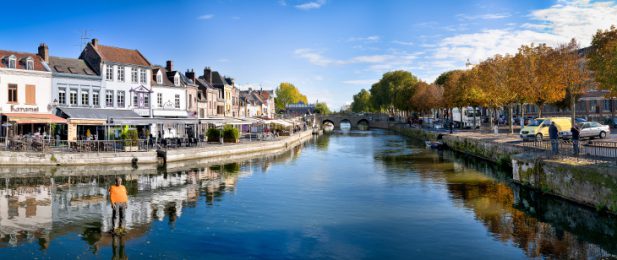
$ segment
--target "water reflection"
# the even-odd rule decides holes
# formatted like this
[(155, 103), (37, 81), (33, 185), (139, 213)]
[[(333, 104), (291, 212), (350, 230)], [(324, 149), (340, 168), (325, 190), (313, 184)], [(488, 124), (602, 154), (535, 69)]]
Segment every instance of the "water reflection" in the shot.
[(411, 152), (389, 146), (391, 148), (375, 158), (391, 169), (400, 169), (412, 165), (423, 181), (437, 181), (446, 185), (450, 198), (455, 205), (472, 211), (495, 239), (505, 244), (512, 244), (521, 249), (527, 257), (537, 258), (542, 257), (565, 259), (601, 258), (617, 254), (617, 220), (616, 216), (597, 213), (592, 209), (573, 204), (564, 200), (538, 193), (511, 182), (511, 170), (505, 170), (484, 161), (450, 152), (434, 152), (418, 148)]
[[(217, 164), (192, 161), (176, 164), (171, 164), (166, 168), (145, 167), (139, 171), (125, 169), (125, 174), (117, 174), (113, 171), (106, 172), (110, 174), (75, 176), (71, 174), (75, 169), (50, 168), (46, 169), (21, 169), (0, 180), (0, 248), (13, 247), (26, 243), (38, 242), (40, 251), (48, 249), (52, 239), (74, 232), (79, 233), (82, 240), (89, 245), (89, 251), (96, 255), (102, 247), (112, 247), (112, 259), (127, 259), (125, 252), (125, 242), (145, 235), (150, 231), (152, 223), (166, 221), (171, 229), (182, 215), (185, 208), (198, 207), (200, 196), (206, 206), (213, 207), (224, 194), (234, 190), (240, 177), (252, 174), (252, 165), (261, 165), (261, 171), (265, 174), (272, 163), (282, 163), (297, 159), (304, 144), (300, 145), (286, 152), (268, 155), (246, 161)], [(107, 233), (111, 228), (111, 207), (108, 202), (107, 188), (113, 183), (116, 176), (121, 176), (129, 194), (129, 200), (126, 215), (126, 226), (129, 232), (123, 237), (112, 236)], [(57, 174), (59, 172), (70, 172), (67, 177)]]

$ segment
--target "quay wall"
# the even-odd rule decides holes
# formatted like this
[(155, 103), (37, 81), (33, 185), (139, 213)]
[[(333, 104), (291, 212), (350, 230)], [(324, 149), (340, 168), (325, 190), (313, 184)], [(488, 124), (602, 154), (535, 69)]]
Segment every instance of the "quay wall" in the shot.
[[(511, 167), (513, 181), (527, 187), (580, 204), (595, 208), (600, 211), (604, 211), (617, 214), (617, 167), (604, 163), (579, 161), (570, 159), (548, 159), (539, 154), (527, 152), (520, 146), (502, 141), (497, 137), (490, 135), (481, 136), (458, 133), (452, 134), (446, 133), (441, 133), (441, 140), (449, 149), (496, 163), (501, 166)], [(425, 130), (394, 126), (389, 128), (407, 137), (423, 140), (436, 140), (439, 134)]]
[[(100, 153), (92, 152), (88, 153), (54, 152), (48, 153), (0, 151), (0, 165), (7, 166), (75, 166), (102, 165), (126, 165), (137, 164), (141, 165), (156, 164), (158, 160), (156, 151), (136, 152)], [(221, 145), (214, 145), (206, 147), (185, 148), (170, 150), (167, 151), (167, 162), (174, 162), (187, 160), (230, 157), (236, 157), (241, 154), (246, 154), (264, 152), (275, 152), (291, 148), (311, 138), (312, 136), (312, 131), (308, 130), (274, 141), (258, 142), (254, 142), (243, 144)]]

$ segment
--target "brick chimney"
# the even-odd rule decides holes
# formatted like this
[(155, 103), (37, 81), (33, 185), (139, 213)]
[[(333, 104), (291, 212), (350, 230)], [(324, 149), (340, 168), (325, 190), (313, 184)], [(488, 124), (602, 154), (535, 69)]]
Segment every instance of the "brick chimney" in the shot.
[(188, 69), (185, 73), (185, 76), (190, 79), (195, 83), (196, 82), (195, 78), (195, 74), (193, 70), (191, 68), (190, 72)]
[(173, 64), (172, 60), (167, 60), (166, 63), (166, 67), (165, 67), (168, 72), (174, 71), (173, 70)]
[(98, 45), (98, 39), (97, 38), (93, 38), (91, 41), (91, 44), (95, 47), (99, 46)]
[(49, 52), (48, 47), (45, 43), (41, 43), (38, 48), (38, 56), (40, 56), (45, 62), (49, 62)]
[(203, 76), (206, 81), (211, 84), (212, 84), (212, 71), (210, 67), (205, 67), (204, 70), (204, 74)]

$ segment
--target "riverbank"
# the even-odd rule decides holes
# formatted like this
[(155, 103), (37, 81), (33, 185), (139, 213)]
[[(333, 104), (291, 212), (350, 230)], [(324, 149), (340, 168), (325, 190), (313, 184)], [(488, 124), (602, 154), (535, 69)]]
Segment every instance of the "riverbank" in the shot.
[[(153, 165), (159, 162), (158, 156), (155, 150), (141, 152), (108, 152), (104, 153), (88, 152), (90, 153), (54, 152), (47, 153), (39, 152), (22, 152), (0, 151), (0, 165), (7, 166), (66, 166), (113, 165)], [(260, 141), (245, 143), (220, 145), (215, 144), (204, 147), (181, 148), (165, 151), (167, 162), (175, 162), (199, 159), (208, 159), (215, 160), (228, 157), (232, 158), (241, 155), (260, 153), (273, 153), (280, 152), (293, 147), (311, 138), (312, 134), (312, 130), (306, 130), (287, 137), (283, 137), (273, 141)]]
[(617, 215), (617, 171), (613, 163), (577, 159), (565, 157), (553, 158), (547, 158), (543, 152), (533, 152), (516, 142), (519, 137), (510, 135), (498, 134), (481, 134), (464, 132), (451, 134), (447, 133), (438, 133), (415, 128), (393, 125), (390, 129), (409, 137), (422, 140), (434, 140), (441, 136), (442, 141), (449, 149), (469, 155), (490, 161), (500, 166), (512, 168), (512, 181), (528, 187), (581, 204), (595, 208), (600, 211), (606, 211)]

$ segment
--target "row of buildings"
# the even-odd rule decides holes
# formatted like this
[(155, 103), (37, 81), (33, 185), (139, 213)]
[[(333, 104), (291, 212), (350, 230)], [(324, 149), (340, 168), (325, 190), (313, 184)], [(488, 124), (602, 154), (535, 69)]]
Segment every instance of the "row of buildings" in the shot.
[(235, 122), (242, 122), (242, 118), (274, 118), (274, 93), (270, 90), (240, 90), (232, 79), (206, 66), (200, 74), (193, 70), (179, 71), (169, 59), (164, 66), (153, 64), (138, 50), (102, 45), (93, 38), (85, 47), (78, 58), (51, 57), (47, 44), (40, 44), (37, 53), (29, 53), (0, 50), (0, 111), (2, 126), (0, 136), (39, 134), (46, 134), (63, 139), (74, 140), (81, 138), (106, 139), (116, 137), (121, 127), (127, 125), (137, 129), (142, 137), (152, 135), (158, 138), (196, 136), (212, 125), (221, 125), (235, 117)]

